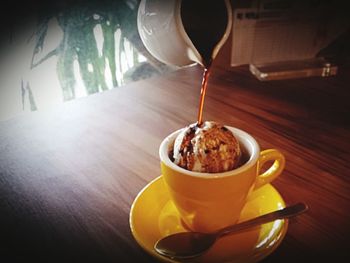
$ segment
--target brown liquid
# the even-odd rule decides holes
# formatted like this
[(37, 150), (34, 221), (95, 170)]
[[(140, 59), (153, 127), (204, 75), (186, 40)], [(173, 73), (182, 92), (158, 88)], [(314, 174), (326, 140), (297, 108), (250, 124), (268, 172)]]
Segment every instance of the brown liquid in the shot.
[(210, 66), (204, 69), (203, 77), (202, 82), (200, 95), (200, 99), (198, 112), (197, 119), (197, 125), (200, 126), (202, 125), (203, 121), (203, 111), (205, 96), (207, 88), (208, 80), (211, 70), (210, 71)]
[(211, 71), (212, 57), (213, 51), (218, 42), (219, 42), (225, 33), (228, 20), (226, 4), (224, 0), (216, 1), (190, 0), (183, 0), (181, 4), (181, 16), (185, 31), (200, 54), (203, 60), (204, 70), (201, 88), (200, 99), (197, 120), (197, 125), (201, 126), (203, 122), (203, 114), (204, 102), (207, 88), (208, 80)]
[[(244, 165), (249, 161), (251, 157), (247, 149), (241, 144), (240, 143), (241, 154), (238, 164), (233, 168), (236, 169)], [(174, 162), (175, 160), (173, 154), (174, 156), (173, 146), (175, 145), (171, 145), (171, 148), (168, 153), (168, 156), (171, 161)]]
[(240, 144), (241, 151), (241, 155), (239, 159), (239, 161), (236, 167), (234, 168), (236, 169), (242, 166), (247, 163), (250, 159), (251, 156), (250, 155), (246, 149), (241, 145)]
[(182, 0), (181, 5), (181, 17), (185, 31), (203, 59), (204, 68), (208, 68), (212, 58), (212, 54), (215, 47), (222, 38), (226, 30), (228, 21), (227, 8), (224, 0), (207, 1), (199, 0)]

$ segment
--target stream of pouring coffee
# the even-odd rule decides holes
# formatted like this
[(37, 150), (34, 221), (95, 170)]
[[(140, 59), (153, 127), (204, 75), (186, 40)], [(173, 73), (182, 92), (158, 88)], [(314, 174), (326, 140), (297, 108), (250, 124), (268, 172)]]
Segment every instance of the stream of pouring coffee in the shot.
[(201, 126), (203, 122), (203, 110), (208, 81), (211, 70), (211, 66), (213, 61), (212, 54), (215, 47), (224, 35), (226, 28), (228, 19), (226, 6), (224, 0), (216, 1), (190, 0), (183, 0), (181, 4), (181, 16), (185, 31), (202, 57), (204, 66), (204, 70), (201, 89), (200, 98), (197, 121), (197, 125)]

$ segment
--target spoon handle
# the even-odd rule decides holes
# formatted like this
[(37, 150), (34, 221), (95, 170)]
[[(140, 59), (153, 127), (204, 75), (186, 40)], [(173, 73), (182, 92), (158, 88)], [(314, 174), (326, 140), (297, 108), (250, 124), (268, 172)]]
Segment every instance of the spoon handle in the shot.
[(300, 214), (304, 212), (308, 209), (307, 205), (303, 203), (297, 203), (297, 204), (269, 213), (266, 214), (243, 222), (241, 223), (226, 227), (222, 229), (217, 231), (216, 234), (218, 236), (222, 236), (227, 235), (233, 232), (241, 231), (254, 226), (259, 225), (273, 221), (277, 219), (289, 218)]

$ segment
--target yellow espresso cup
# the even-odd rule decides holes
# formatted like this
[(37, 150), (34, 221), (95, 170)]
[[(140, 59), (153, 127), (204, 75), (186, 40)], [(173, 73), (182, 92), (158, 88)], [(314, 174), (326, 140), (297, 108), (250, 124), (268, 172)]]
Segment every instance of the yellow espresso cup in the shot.
[[(180, 167), (174, 163), (169, 157), (169, 152), (173, 145), (175, 139), (181, 130), (176, 131), (164, 139), (160, 146), (159, 151), (161, 163), (161, 170), (172, 200), (178, 210), (181, 217), (186, 226), (193, 231), (206, 232), (211, 232), (226, 226), (236, 223), (245, 204), (248, 196), (252, 191), (274, 180), (283, 171), (285, 164), (285, 158), (278, 150), (274, 149), (265, 150), (260, 152), (260, 147), (254, 138), (246, 132), (236, 128), (225, 126), (235, 135), (239, 142), (242, 150), (248, 155), (248, 160), (242, 166), (230, 171), (219, 173), (209, 173), (193, 172)], [(263, 164), (271, 160), (274, 163), (263, 173), (260, 172)]]

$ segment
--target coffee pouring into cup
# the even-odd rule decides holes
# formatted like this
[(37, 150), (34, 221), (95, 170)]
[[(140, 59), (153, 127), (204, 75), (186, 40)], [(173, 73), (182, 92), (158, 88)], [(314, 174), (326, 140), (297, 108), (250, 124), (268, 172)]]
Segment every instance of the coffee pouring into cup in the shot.
[(232, 9), (229, 0), (213, 1), (188, 0), (141, 0), (138, 11), (137, 23), (140, 36), (147, 50), (158, 60), (166, 64), (181, 67), (197, 63), (206, 68), (217, 55), (220, 49), (227, 39), (230, 33), (232, 25)]

